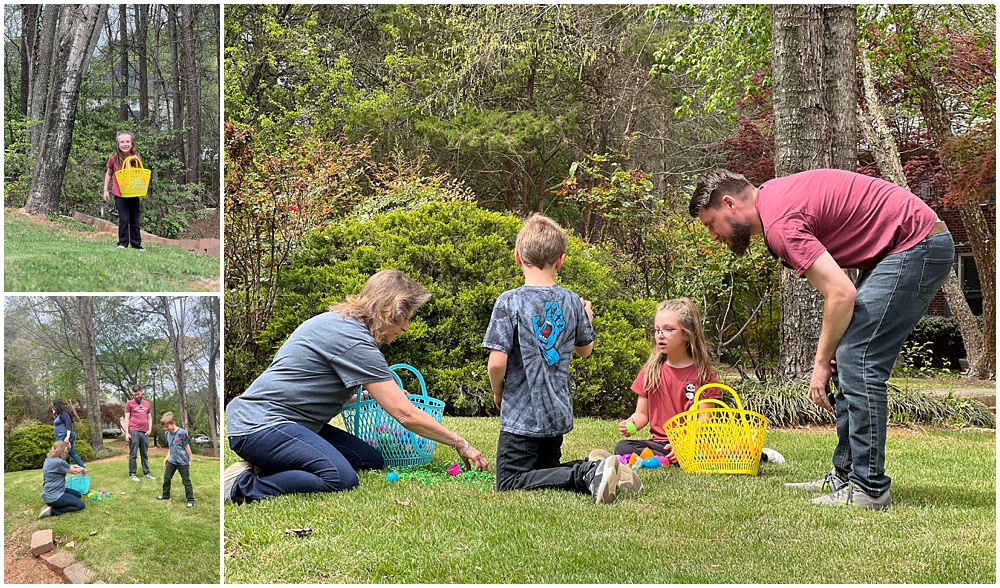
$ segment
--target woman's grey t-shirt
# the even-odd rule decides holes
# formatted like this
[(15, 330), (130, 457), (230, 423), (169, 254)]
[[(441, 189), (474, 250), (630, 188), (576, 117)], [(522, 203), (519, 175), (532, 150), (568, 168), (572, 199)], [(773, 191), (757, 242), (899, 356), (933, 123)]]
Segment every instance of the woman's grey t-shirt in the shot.
[(65, 492), (66, 482), (66, 474), (69, 472), (70, 466), (66, 460), (58, 457), (47, 457), (43, 464), (43, 486), (41, 496), (46, 504), (54, 502)]
[(392, 380), (386, 360), (366, 326), (360, 320), (346, 319), (338, 312), (326, 312), (305, 321), (294, 331), (278, 351), (269, 367), (249, 386), (245, 393), (231, 401), (226, 409), (227, 436), (245, 435), (284, 423), (300, 424), (315, 432), (340, 412), (359, 385)]
[(505, 292), (498, 297), (482, 346), (508, 355), (501, 407), (500, 430), (530, 437), (553, 437), (567, 433), (573, 428), (573, 404), (568, 371), (574, 348), (585, 346), (594, 341), (595, 335), (579, 296), (559, 285), (547, 286), (524, 286)]

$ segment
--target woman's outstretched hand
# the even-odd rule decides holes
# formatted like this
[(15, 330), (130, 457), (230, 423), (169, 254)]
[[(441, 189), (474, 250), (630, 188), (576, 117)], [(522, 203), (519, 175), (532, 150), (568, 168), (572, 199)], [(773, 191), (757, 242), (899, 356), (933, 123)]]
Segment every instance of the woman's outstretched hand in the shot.
[(455, 448), (465, 465), (466, 469), (475, 469), (479, 471), (488, 471), (489, 465), (479, 450), (472, 446), (465, 440), (459, 437)]

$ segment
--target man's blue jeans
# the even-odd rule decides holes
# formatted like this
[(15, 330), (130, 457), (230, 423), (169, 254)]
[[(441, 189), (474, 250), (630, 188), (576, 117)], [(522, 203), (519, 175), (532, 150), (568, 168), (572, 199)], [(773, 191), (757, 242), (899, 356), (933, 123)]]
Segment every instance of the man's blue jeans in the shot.
[(908, 250), (887, 256), (874, 268), (860, 272), (856, 283), (857, 293), (852, 319), (838, 346), (833, 381), (837, 389), (836, 403), (838, 443), (833, 456), (833, 465), (839, 478), (851, 481), (871, 496), (879, 496), (889, 489), (890, 479), (885, 473), (884, 463), (888, 413), (886, 384), (894, 362), (906, 338), (923, 315), (951, 269), (955, 257), (952, 235), (946, 231), (928, 237)]
[(148, 434), (144, 432), (135, 430), (130, 430), (129, 453), (129, 475), (136, 475), (137, 470), (136, 463), (136, 452), (140, 453), (142, 470), (144, 474), (150, 474), (147, 456), (149, 439)]
[(357, 437), (327, 424), (317, 433), (301, 425), (286, 422), (247, 435), (229, 437), (230, 448), (242, 458), (259, 468), (260, 472), (248, 471), (241, 475), (234, 484), (231, 499), (237, 503), (250, 502), (274, 496), (296, 493), (317, 493), (350, 490), (360, 483), (355, 470), (384, 469), (384, 460), (379, 452)]

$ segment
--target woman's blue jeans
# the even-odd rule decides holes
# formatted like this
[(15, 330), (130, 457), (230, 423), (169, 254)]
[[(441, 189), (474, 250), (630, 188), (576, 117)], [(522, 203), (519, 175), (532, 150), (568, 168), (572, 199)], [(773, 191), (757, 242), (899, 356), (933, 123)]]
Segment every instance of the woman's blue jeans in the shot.
[(886, 256), (874, 268), (860, 272), (856, 283), (857, 295), (852, 319), (838, 346), (836, 354), (836, 372), (832, 378), (836, 388), (836, 424), (838, 443), (833, 456), (833, 465), (839, 478), (851, 481), (871, 496), (879, 496), (889, 488), (890, 479), (885, 473), (885, 449), (888, 414), (886, 385), (894, 362), (906, 338), (926, 311), (951, 269), (955, 257), (952, 235), (946, 231), (928, 237), (908, 250)]
[[(75, 451), (75, 442), (77, 438), (75, 431), (71, 431), (70, 436), (68, 456), (70, 458), (78, 465), (82, 468), (85, 467), (83, 461)], [(63, 440), (66, 438), (57, 436), (56, 439), (58, 441)]]
[(54, 501), (48, 504), (51, 508), (51, 515), (56, 516), (85, 509), (85, 505), (81, 498), (81, 493), (71, 488), (66, 488), (63, 494)]
[(236, 503), (250, 502), (274, 496), (296, 493), (317, 493), (349, 490), (357, 486), (359, 482), (356, 470), (383, 469), (384, 461), (380, 453), (357, 437), (327, 424), (317, 433), (301, 425), (286, 422), (246, 435), (229, 437), (230, 448), (242, 458), (259, 468), (260, 472), (247, 471), (235, 481), (231, 498)]

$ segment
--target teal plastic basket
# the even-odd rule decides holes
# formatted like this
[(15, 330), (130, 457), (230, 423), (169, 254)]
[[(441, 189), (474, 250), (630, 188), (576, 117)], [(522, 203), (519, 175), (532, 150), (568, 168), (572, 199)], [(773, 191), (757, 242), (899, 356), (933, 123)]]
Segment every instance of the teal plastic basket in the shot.
[[(374, 399), (363, 399), (362, 386), (357, 388), (357, 400), (352, 404), (345, 406), (341, 414), (347, 431), (363, 440), (382, 454), (386, 467), (403, 467), (430, 464), (436, 444), (435, 441), (419, 436), (405, 428), (385, 411)], [(407, 394), (408, 399), (418, 408), (426, 413), (440, 423), (443, 415), (444, 401), (428, 396), (426, 384), (423, 377), (418, 370), (408, 364), (397, 364), (390, 367), (390, 371), (397, 384), (403, 389), (402, 381), (396, 371), (408, 371), (415, 375), (420, 385), (421, 394)]]
[(66, 482), (66, 488), (75, 490), (82, 495), (89, 493), (90, 479), (90, 475), (76, 474), (67, 477)]

